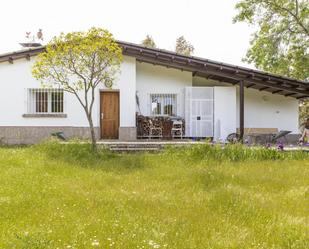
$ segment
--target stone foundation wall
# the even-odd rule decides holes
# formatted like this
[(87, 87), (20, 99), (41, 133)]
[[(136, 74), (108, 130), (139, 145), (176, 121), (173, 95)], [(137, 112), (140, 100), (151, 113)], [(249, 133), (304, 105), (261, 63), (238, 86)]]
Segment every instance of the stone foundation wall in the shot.
[[(298, 144), (299, 140), (301, 136), (301, 134), (288, 134), (287, 136), (287, 140), (289, 144)], [(282, 141), (285, 142), (285, 141), (283, 137)]]
[(124, 141), (133, 141), (137, 139), (137, 128), (135, 127), (120, 127), (119, 130), (119, 140)]
[[(287, 136), (286, 134), (286, 139), (283, 137), (277, 140), (283, 142), (285, 144), (297, 145), (301, 136), (301, 134), (288, 134)], [(245, 135), (244, 138), (246, 139), (251, 143), (257, 144), (264, 145), (269, 142), (269, 138), (264, 137), (266, 136), (260, 137), (256, 137), (258, 138), (253, 139)]]
[[(12, 145), (17, 144), (32, 144), (40, 142), (51, 137), (51, 133), (59, 132), (63, 132), (67, 138), (71, 138), (88, 139), (90, 138), (90, 131), (88, 127), (37, 127), (14, 126), (10, 127), (0, 127), (0, 143)], [(100, 128), (95, 126), (95, 131), (97, 139), (101, 138), (100, 137)]]

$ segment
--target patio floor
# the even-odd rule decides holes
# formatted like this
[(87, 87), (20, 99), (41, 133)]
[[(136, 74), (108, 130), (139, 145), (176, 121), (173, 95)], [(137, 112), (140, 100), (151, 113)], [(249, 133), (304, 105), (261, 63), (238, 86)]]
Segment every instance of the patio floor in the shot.
[(190, 139), (169, 140), (151, 139), (140, 139), (132, 141), (113, 140), (100, 140), (96, 143), (101, 144), (107, 144), (105, 145), (114, 144), (134, 144), (138, 145), (143, 144), (152, 144), (159, 145), (157, 144), (166, 145), (179, 145), (198, 144), (203, 144), (204, 142), (204, 140), (196, 141), (194, 141)]
[(109, 148), (110, 150), (115, 151), (121, 152), (121, 151), (125, 152), (134, 151), (138, 152), (139, 151), (159, 151), (163, 149), (164, 147), (169, 146), (191, 146), (204, 143), (204, 140), (198, 141), (194, 141), (190, 139), (163, 140), (159, 139), (137, 139), (139, 140), (132, 141), (110, 140), (100, 140), (97, 142), (99, 146), (104, 146)]
[[(163, 149), (166, 146), (191, 146), (195, 145), (204, 144), (206, 140), (195, 141), (191, 139), (168, 140), (150, 139), (137, 139), (139, 140), (132, 141), (110, 140), (100, 140), (97, 142), (99, 146), (105, 146), (109, 148), (114, 151), (155, 151)], [(286, 145), (284, 148), (284, 151), (301, 151), (301, 150), (309, 152), (309, 146)], [(254, 149), (255, 148), (262, 147), (262, 145), (251, 145), (250, 147)], [(277, 145), (273, 145), (271, 149), (277, 149)]]

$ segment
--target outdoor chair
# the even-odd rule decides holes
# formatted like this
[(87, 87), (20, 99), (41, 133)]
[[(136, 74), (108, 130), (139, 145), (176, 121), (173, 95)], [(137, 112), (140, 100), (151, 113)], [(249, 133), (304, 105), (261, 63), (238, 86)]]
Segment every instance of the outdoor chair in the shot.
[(183, 123), (182, 121), (174, 120), (173, 119), (173, 123), (172, 127), (171, 132), (173, 138), (176, 137), (180, 137), (182, 140), (183, 134)]
[(160, 127), (156, 127), (153, 123), (151, 119), (149, 119), (149, 137), (150, 139), (154, 137), (157, 137), (162, 138), (162, 128)]

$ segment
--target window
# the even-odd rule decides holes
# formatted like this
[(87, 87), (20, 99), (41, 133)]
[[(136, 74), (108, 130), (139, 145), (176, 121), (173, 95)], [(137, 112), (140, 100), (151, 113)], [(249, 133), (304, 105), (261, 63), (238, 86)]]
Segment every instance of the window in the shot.
[(152, 94), (150, 95), (151, 101), (151, 115), (159, 115), (176, 116), (176, 103), (177, 95), (175, 94)]
[(64, 97), (63, 90), (61, 89), (28, 89), (27, 92), (27, 99), (28, 101), (27, 106), (27, 110), (28, 114), (56, 114), (63, 113), (64, 111)]

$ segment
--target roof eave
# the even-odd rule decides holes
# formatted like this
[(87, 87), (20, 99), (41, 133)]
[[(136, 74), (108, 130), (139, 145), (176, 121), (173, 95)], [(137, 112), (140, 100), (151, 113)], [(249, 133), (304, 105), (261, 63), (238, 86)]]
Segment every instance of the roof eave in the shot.
[[(253, 88), (261, 91), (265, 91), (298, 99), (302, 99), (309, 98), (309, 84), (306, 82), (293, 79), (243, 67), (233, 65), (210, 60), (198, 57), (186, 56), (170, 51), (160, 49), (148, 48), (141, 45), (121, 41), (117, 41), (120, 46), (122, 47), (124, 55), (135, 57), (137, 61), (169, 67), (192, 72), (194, 76), (207, 77), (211, 75), (219, 80), (235, 85), (244, 80), (246, 88)], [(45, 50), (45, 46), (27, 49), (0, 55), (0, 62), (8, 61), (12, 64), (15, 60), (23, 58), (30, 59), (30, 57), (35, 56)]]

